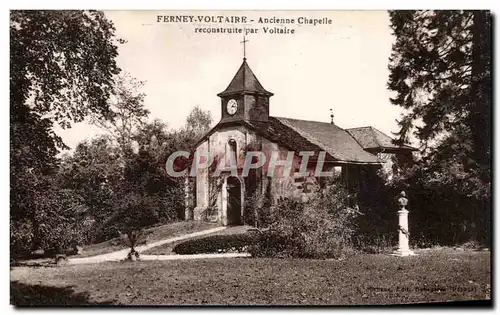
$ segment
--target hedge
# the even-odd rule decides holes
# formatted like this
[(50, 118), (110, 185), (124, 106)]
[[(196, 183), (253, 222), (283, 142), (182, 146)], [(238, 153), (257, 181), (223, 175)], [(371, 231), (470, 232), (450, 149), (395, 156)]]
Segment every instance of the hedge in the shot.
[(205, 237), (204, 238), (188, 240), (177, 245), (173, 248), (173, 252), (183, 255), (188, 254), (216, 253), (233, 251), (242, 252), (250, 245), (255, 244), (258, 240), (258, 235), (254, 233), (248, 232), (243, 234), (223, 235), (217, 235)]

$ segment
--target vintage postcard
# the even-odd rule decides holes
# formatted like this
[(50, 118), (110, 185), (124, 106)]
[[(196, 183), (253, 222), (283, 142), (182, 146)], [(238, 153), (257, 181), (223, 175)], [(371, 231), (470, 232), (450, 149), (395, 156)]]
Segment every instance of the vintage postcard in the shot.
[(15, 307), (112, 305), (119, 306), (250, 306), (461, 305), (491, 306), (491, 198), (492, 16), (488, 10), (345, 11), (196, 11), (10, 10), (10, 301)]

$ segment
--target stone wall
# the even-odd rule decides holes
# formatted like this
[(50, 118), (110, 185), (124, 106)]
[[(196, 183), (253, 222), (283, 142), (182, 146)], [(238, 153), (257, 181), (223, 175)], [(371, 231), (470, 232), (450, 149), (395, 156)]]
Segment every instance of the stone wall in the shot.
[[(307, 168), (308, 175), (304, 177), (297, 177), (293, 175), (300, 170), (301, 156), (294, 155), (293, 162), (290, 172), (286, 174), (284, 166), (276, 166), (273, 176), (269, 178), (267, 172), (272, 152), (279, 152), (278, 160), (287, 160), (288, 149), (284, 147), (257, 135), (243, 126), (225, 127), (215, 132), (197, 148), (197, 152), (210, 152), (211, 156), (216, 157), (212, 166), (217, 167), (221, 162), (226, 166), (230, 165), (228, 152), (232, 149), (229, 144), (230, 139), (235, 140), (237, 152), (236, 156), (237, 160), (238, 175), (240, 175), (245, 162), (245, 154), (247, 149), (251, 151), (260, 149), (266, 156), (266, 162), (261, 170), (257, 171), (254, 179), (256, 190), (269, 191), (272, 202), (276, 202), (280, 198), (293, 198), (300, 201), (307, 201), (317, 192), (319, 188), (324, 186), (328, 179), (315, 177), (316, 164), (312, 158)], [(221, 172), (219, 177), (213, 176), (216, 168), (210, 169), (205, 168), (197, 171), (196, 176), (196, 206), (193, 212), (194, 221), (206, 219), (224, 223), (227, 216), (226, 210), (227, 206), (227, 195), (223, 191), (226, 178), (231, 175), (229, 171)], [(340, 177), (352, 186), (357, 186), (356, 182), (358, 174), (357, 166), (349, 166), (327, 162), (324, 166), (323, 171), (333, 171), (335, 175)], [(245, 187), (249, 182), (240, 176), (239, 177), (245, 195), (242, 202), (248, 197)], [(265, 185), (270, 185), (269, 190)]]
[[(195, 190), (196, 196), (196, 206), (193, 211), (193, 220), (201, 220), (203, 211), (208, 207), (209, 200), (208, 199), (209, 195), (208, 170), (209, 169), (204, 168), (196, 170), (196, 179), (195, 183), (196, 191)], [(209, 148), (209, 144), (208, 141), (205, 141), (199, 145), (196, 151), (197, 153), (204, 152), (208, 152)]]
[[(245, 152), (248, 144), (257, 142), (257, 137), (254, 132), (249, 130), (243, 126), (235, 126), (223, 128), (213, 133), (208, 140), (204, 142), (197, 148), (197, 152), (207, 152), (214, 158), (212, 168), (208, 169), (207, 168), (201, 169), (196, 171), (197, 203), (194, 212), (194, 220), (200, 220), (205, 219), (222, 222), (226, 216), (224, 212), (225, 208), (225, 202), (222, 192), (222, 187), (225, 179), (230, 173), (222, 171), (219, 176), (215, 176), (215, 170), (221, 164), (226, 167), (230, 167), (230, 155), (228, 154), (231, 150), (229, 143), (230, 140), (234, 140), (236, 144), (236, 162), (238, 170), (243, 167), (245, 160)], [(241, 188), (244, 189), (244, 183)]]

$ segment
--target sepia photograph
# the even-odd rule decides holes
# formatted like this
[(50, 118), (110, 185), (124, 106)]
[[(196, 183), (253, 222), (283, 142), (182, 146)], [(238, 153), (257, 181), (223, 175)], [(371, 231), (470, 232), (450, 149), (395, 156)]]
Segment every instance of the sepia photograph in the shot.
[(9, 10), (10, 193), (10, 303), (13, 308), (95, 306), (471, 306), (492, 307), (492, 27), (492, 13), (486, 10)]

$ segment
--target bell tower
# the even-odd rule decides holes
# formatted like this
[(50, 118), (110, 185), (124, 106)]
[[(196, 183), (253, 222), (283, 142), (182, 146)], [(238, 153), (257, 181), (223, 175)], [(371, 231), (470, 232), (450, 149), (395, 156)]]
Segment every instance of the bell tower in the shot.
[(226, 89), (217, 95), (221, 98), (221, 122), (229, 122), (246, 120), (247, 121), (256, 121), (267, 122), (269, 115), (269, 98), (274, 94), (264, 89), (250, 68), (245, 58), (243, 58), (243, 62), (232, 80)]

